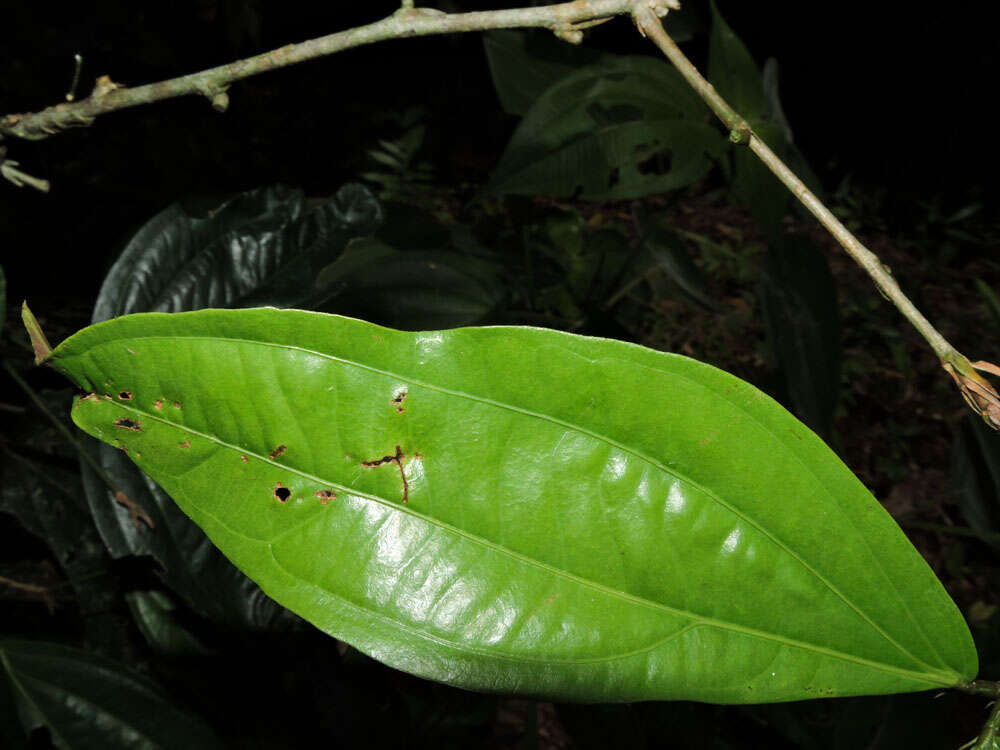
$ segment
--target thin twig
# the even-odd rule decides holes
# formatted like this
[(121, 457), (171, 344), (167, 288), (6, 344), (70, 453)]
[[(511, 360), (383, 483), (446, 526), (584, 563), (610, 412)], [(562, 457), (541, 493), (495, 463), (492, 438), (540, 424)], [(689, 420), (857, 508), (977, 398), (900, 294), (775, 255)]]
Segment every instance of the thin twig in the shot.
[(29, 593), (42, 594), (48, 594), (50, 590), (49, 587), (33, 584), (21, 582), (4, 576), (0, 576), (0, 584), (8, 586), (14, 589)]
[[(542, 27), (558, 32), (574, 30), (581, 24), (631, 13), (636, 5), (649, 6), (649, 0), (579, 0), (550, 6), (451, 14), (427, 8), (415, 8), (405, 3), (397, 12), (378, 22), (277, 49), (260, 55), (166, 81), (130, 88), (101, 78), (90, 97), (74, 102), (65, 102), (34, 113), (11, 114), (0, 118), (0, 134), (30, 140), (41, 140), (68, 128), (92, 125), (98, 116), (114, 111), (187, 95), (205, 96), (215, 104), (233, 82), (263, 73), (372, 43), (396, 38), (479, 31), (494, 29)], [(660, 12), (664, 13), (671, 4), (662, 3)]]
[(745, 119), (735, 112), (716, 90), (687, 58), (666, 31), (656, 14), (640, 9), (633, 16), (640, 31), (651, 39), (731, 132), (730, 141), (748, 146), (806, 208), (810, 211), (872, 279), (877, 287), (897, 308), (924, 338), (938, 357), (943, 367), (954, 379), (967, 403), (994, 429), (1000, 428), (1000, 396), (985, 378), (978, 375), (967, 358), (960, 354), (924, 316), (903, 292), (887, 267), (848, 230), (833, 214), (753, 131)]

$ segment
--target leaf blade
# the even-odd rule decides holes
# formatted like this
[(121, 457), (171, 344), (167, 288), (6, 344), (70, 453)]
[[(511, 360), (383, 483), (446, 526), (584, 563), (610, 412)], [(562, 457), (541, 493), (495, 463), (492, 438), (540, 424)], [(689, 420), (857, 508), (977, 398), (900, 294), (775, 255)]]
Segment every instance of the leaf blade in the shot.
[[(967, 628), (943, 589), (885, 512), (821, 441), (755, 388), (702, 363), (617, 342), (527, 328), (488, 328), (407, 334), (332, 315), (264, 309), (125, 317), (81, 331), (58, 348), (52, 364), (87, 388), (113, 371), (133, 387), (134, 400), (88, 397), (74, 407), (74, 420), (96, 436), (124, 447), (237, 564), (279, 601), (360, 649), (407, 671), (475, 689), (528, 692), (581, 700), (693, 699), (737, 703), (923, 689), (955, 683), (975, 673), (975, 654)], [(149, 407), (159, 392), (183, 393), (184, 408), (164, 414)], [(139, 432), (114, 425), (124, 417), (142, 426)], [(769, 582), (751, 592), (749, 580)]]

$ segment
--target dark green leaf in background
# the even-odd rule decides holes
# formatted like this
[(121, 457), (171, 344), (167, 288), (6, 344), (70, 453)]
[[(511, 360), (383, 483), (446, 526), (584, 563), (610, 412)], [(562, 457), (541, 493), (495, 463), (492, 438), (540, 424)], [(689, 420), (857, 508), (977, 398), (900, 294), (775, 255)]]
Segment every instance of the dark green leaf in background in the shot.
[(716, 307), (707, 290), (707, 282), (701, 269), (693, 262), (687, 249), (679, 237), (665, 223), (666, 215), (653, 216), (640, 219), (640, 239), (644, 250), (649, 254), (653, 261), (676, 285), (685, 296), (707, 309), (712, 309)]
[(984, 303), (997, 330), (1000, 330), (1000, 299), (991, 287), (982, 280), (977, 278), (973, 281)]
[[(779, 95), (778, 66), (775, 60), (769, 59), (762, 74), (745, 46), (728, 25), (712, 2), (713, 24), (710, 40), (708, 76), (712, 84), (742, 118), (749, 123), (756, 136), (763, 140), (815, 193), (821, 193), (818, 180), (802, 155), (792, 143), (792, 132), (783, 110)], [(733, 146), (732, 182), (731, 187), (733, 198), (750, 209), (756, 221), (771, 240), (780, 232), (780, 221), (788, 210), (791, 196), (784, 186), (750, 149), (743, 146)]]
[(137, 626), (145, 639), (155, 651), (168, 655), (203, 655), (211, 652), (190, 631), (177, 621), (175, 603), (165, 593), (156, 590), (130, 591), (125, 597)]
[(761, 285), (761, 307), (769, 344), (784, 381), (792, 406), (799, 417), (822, 437), (829, 440), (839, 394), (841, 353), (839, 312), (834, 281), (827, 262), (820, 250), (804, 235), (784, 235), (769, 245), (767, 263)]
[[(733, 176), (731, 184), (732, 197), (739, 203), (749, 208), (754, 219), (769, 239), (776, 238), (781, 231), (781, 220), (788, 211), (790, 204), (790, 193), (764, 163), (748, 148), (740, 146), (733, 149)], [(762, 122), (753, 125), (754, 132), (782, 157), (790, 150), (779, 127), (770, 123)]]
[(582, 46), (569, 45), (556, 39), (549, 31), (495, 30), (483, 34), (484, 45), (493, 82), (504, 111), (513, 115), (524, 115), (543, 92), (558, 81), (582, 67), (603, 61), (610, 55)]
[(790, 144), (794, 143), (794, 135), (786, 116), (780, 99), (779, 74), (779, 65), (777, 60), (771, 56), (765, 62), (762, 75), (762, 84), (768, 107), (768, 119), (779, 128), (785, 140)]
[(711, 158), (722, 154), (726, 143), (716, 129), (704, 123), (705, 108), (676, 71), (663, 61), (642, 57), (619, 57), (580, 70), (551, 85), (533, 104), (509, 143), (487, 189), (493, 194), (572, 196), (595, 200), (635, 198), (684, 187), (703, 177), (711, 167)]
[(394, 667), (466, 688), (593, 701), (676, 699), (745, 703), (948, 687), (976, 675), (976, 655), (966, 623), (935, 577), (886, 512), (821, 440), (758, 389), (708, 365), (636, 346), (539, 329), (499, 327), (406, 333), (319, 313), (259, 309), (125, 317), (90, 327), (58, 346), (49, 363), (92, 394), (78, 399), (72, 413), (76, 424), (120, 449), (158, 481), (223, 551), (273, 597), (326, 631)]
[(496, 308), (504, 297), (500, 265), (490, 252), (479, 244), (463, 226), (457, 225), (449, 228), (432, 221), (424, 213), (391, 206), (384, 224), (374, 237), (353, 240), (338, 258), (319, 273), (316, 284), (325, 290), (326, 300), (312, 308), (362, 318), (408, 330), (452, 327), (480, 322)]
[[(128, 621), (114, 610), (119, 595), (117, 581), (111, 570), (111, 560), (90, 516), (79, 475), (73, 471), (77, 456), (61, 435), (55, 431), (45, 416), (30, 403), (28, 407), (34, 416), (29, 434), (7, 432), (8, 442), (0, 453), (0, 511), (14, 515), (24, 528), (46, 544), (66, 577), (67, 590), (61, 590), (57, 585), (47, 596), (52, 606), (64, 598), (56, 594), (74, 595), (83, 624), (84, 637), (88, 647), (109, 656), (120, 656), (127, 640)], [(69, 420), (67, 410), (74, 396), (69, 389), (40, 391), (37, 395), (50, 414), (58, 415), (70, 431), (76, 431)]]
[(803, 704), (758, 706), (748, 709), (788, 741), (791, 747), (806, 750), (909, 750), (915, 748), (946, 748), (955, 746), (955, 720), (959, 705), (956, 694), (930, 693), (859, 698)]
[(739, 115), (752, 124), (765, 119), (769, 110), (760, 71), (746, 47), (725, 21), (713, 0), (711, 4), (712, 12), (712, 26), (709, 45), (708, 78), (717, 91)]
[(194, 715), (173, 706), (156, 684), (114, 662), (89, 652), (49, 643), (0, 639), (0, 678), (18, 703), (22, 722), (30, 729), (46, 727), (56, 747), (71, 750), (161, 749), (165, 750), (213, 748), (221, 747), (213, 732)]
[(22, 750), (27, 747), (28, 732), (22, 726), (14, 691), (14, 687), (9, 679), (4, 678), (0, 680), (0, 746), (7, 750)]
[[(995, 432), (978, 419), (969, 416), (960, 426), (953, 444), (952, 463), (952, 480), (958, 495), (959, 505), (963, 515), (971, 528), (983, 534), (984, 538), (997, 540), (1000, 529), (1000, 443)], [(1000, 552), (1000, 541), (991, 541), (991, 546)]]
[(371, 234), (381, 222), (381, 207), (366, 188), (348, 184), (332, 199), (309, 211), (305, 197), (298, 191), (278, 186), (249, 191), (195, 215), (178, 202), (154, 217), (131, 239), (105, 279), (94, 310), (94, 323), (137, 311), (176, 311), (215, 307), (235, 307), (267, 303), (279, 306), (308, 305), (323, 293), (314, 286), (317, 272), (336, 257), (351, 238)]

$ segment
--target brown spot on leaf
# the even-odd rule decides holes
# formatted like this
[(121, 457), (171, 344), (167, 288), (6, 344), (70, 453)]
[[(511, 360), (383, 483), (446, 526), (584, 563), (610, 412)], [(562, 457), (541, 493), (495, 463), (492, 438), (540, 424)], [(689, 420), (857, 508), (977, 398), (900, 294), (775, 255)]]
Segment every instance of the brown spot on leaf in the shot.
[(164, 405), (164, 401), (161, 399), (157, 399), (154, 403), (154, 407), (158, 410), (162, 410)]
[(128, 352), (128, 353), (133, 355), (136, 353), (133, 349), (126, 347), (126, 349)]
[(181, 402), (175, 401), (172, 404), (173, 407), (177, 409), (181, 409), (182, 407), (180, 403)]
[(287, 449), (286, 445), (283, 444), (276, 447), (269, 455), (270, 459), (275, 459), (279, 457), (285, 453)]
[(142, 430), (140, 422), (124, 417), (122, 417), (114, 422), (114, 426), (138, 432)]
[(320, 490), (315, 493), (315, 497), (320, 499), (321, 504), (326, 505), (329, 501), (337, 498), (337, 494), (332, 491), (323, 489), (325, 490)]
[(405, 408), (402, 404), (409, 393), (403, 388), (392, 398), (391, 403), (396, 406), (396, 411), (401, 414), (405, 412)]
[(244, 463), (248, 463), (248, 459), (246, 455), (245, 454), (240, 456), (241, 460)]
[(283, 486), (280, 481), (276, 483), (273, 493), (273, 497), (281, 503), (285, 503), (291, 497), (291, 492), (289, 488)]
[(182, 448), (188, 448), (192, 445), (191, 444), (190, 440), (186, 440), (184, 441), (179, 443), (178, 446)]
[(128, 391), (121, 391), (118, 395), (119, 399), (123, 401), (128, 401), (132, 400), (133, 396), (132, 392)]
[(395, 463), (399, 470), (402, 479), (403, 489), (402, 503), (408, 503), (408, 482), (403, 465), (403, 460), (406, 456), (402, 451), (401, 446), (397, 445), (395, 454), (383, 456), (382, 458), (369, 461), (363, 461), (362, 466), (369, 468), (375, 468), (387, 463)]

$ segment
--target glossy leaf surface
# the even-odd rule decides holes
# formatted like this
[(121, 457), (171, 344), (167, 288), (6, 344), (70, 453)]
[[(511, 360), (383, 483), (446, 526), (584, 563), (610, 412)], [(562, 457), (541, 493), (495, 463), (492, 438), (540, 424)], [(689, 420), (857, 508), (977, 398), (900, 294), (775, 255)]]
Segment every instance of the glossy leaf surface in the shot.
[(210, 307), (238, 307), (265, 303), (280, 306), (311, 306), (328, 295), (315, 285), (317, 272), (338, 256), (350, 239), (372, 233), (381, 221), (381, 207), (366, 188), (347, 184), (331, 200), (310, 211), (303, 193), (277, 185), (246, 192), (223, 202), (196, 207), (175, 203), (154, 217), (133, 236), (105, 278), (92, 318), (95, 322), (138, 311), (172, 312)]
[(704, 122), (705, 107), (677, 73), (662, 61), (641, 57), (611, 58), (562, 78), (539, 96), (523, 119), (507, 147), (487, 190), (496, 194), (569, 196), (577, 193), (585, 199), (629, 199), (684, 187), (703, 177), (711, 167), (710, 158), (723, 152), (726, 143), (717, 130)]
[(156, 684), (114, 662), (85, 651), (49, 643), (0, 639), (0, 675), (17, 703), (22, 724), (30, 729), (47, 727), (55, 747), (77, 750), (116, 750), (120, 748), (141, 748), (145, 750), (183, 748), (199, 749), (222, 747), (211, 730), (195, 716), (171, 705)]
[(122, 450), (161, 485), (228, 556), (273, 597), (319, 627), (396, 668), (468, 688), (594, 701), (680, 699), (739, 703), (930, 689), (952, 685), (976, 674), (976, 654), (964, 620), (933, 574), (883, 509), (822, 441), (761, 391), (706, 364), (624, 343), (538, 329), (501, 327), (406, 333), (318, 313), (258, 309), (124, 317), (85, 329), (58, 347), (49, 363), (92, 394), (78, 399), (72, 414), (78, 426)]

